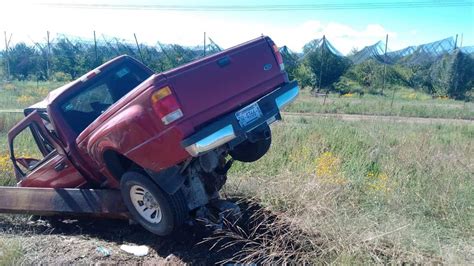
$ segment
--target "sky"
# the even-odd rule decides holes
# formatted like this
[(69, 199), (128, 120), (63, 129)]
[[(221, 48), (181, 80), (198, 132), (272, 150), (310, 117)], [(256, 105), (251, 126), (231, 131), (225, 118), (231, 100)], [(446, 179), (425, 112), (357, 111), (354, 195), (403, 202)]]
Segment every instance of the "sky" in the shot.
[[(474, 46), (474, 0), (464, 0), (465, 6), (401, 8), (309, 10), (283, 10), (279, 11), (257, 10), (244, 10), (236, 11), (226, 7), (223, 11), (201, 11), (124, 9), (99, 8), (95, 6), (84, 8), (57, 5), (57, 0), (38, 1), (28, 0), (1, 0), (0, 5), (0, 30), (2, 34), (0, 50), (5, 49), (3, 32), (7, 31), (7, 37), (11, 37), (11, 43), (25, 42), (29, 44), (46, 41), (46, 31), (50, 31), (53, 38), (58, 34), (64, 34), (92, 40), (94, 29), (100, 39), (102, 35), (116, 37), (134, 42), (133, 33), (137, 35), (139, 42), (155, 45), (158, 41), (162, 43), (174, 43), (190, 46), (202, 44), (204, 32), (222, 47), (227, 48), (257, 37), (263, 34), (269, 36), (280, 46), (286, 45), (293, 51), (300, 52), (305, 43), (326, 35), (327, 39), (343, 54), (347, 54), (354, 48), (359, 49), (384, 39), (387, 33), (389, 37), (388, 48), (392, 51), (411, 45), (417, 45), (434, 41), (459, 34), (458, 43), (464, 46)], [(308, 5), (316, 3), (326, 3), (364, 6), (359, 3), (367, 3), (422, 2), (405, 0), (382, 0), (323, 1), (295, 0), (289, 1), (261, 0), (257, 1), (241, 0), (208, 0), (200, 1), (178, 0), (169, 1), (155, 0), (125, 0), (121, 1), (101, 0), (74, 0), (66, 3), (120, 5), (148, 5), (211, 6), (238, 5), (250, 6), (261, 5)], [(452, 2), (456, 0), (425, 0), (434, 3)]]

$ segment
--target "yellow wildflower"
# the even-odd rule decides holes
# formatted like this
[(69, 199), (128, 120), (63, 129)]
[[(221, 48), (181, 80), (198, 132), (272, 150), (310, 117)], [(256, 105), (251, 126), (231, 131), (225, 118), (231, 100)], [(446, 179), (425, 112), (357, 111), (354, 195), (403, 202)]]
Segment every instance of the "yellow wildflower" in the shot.
[(389, 186), (388, 188), (389, 178), (387, 174), (382, 172), (380, 173), (375, 173), (371, 171), (367, 173), (367, 177), (368, 185), (369, 189), (375, 191), (380, 191), (386, 193), (390, 190)]
[(28, 104), (32, 102), (34, 98), (32, 96), (28, 95), (20, 95), (22, 96), (18, 97), (17, 101), (18, 103), (23, 105)]
[(341, 160), (331, 152), (325, 152), (319, 156), (315, 161), (316, 165), (316, 176), (321, 179), (321, 181), (328, 183), (337, 184), (341, 185), (347, 183), (347, 181), (344, 177), (341, 170)]

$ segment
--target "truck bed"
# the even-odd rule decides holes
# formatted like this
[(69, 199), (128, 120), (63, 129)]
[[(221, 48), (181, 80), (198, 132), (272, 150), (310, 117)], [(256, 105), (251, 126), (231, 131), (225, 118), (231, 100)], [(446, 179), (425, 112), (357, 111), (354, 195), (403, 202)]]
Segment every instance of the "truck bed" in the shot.
[(261, 37), (206, 58), (164, 73), (181, 106), (185, 120), (191, 121), (194, 126), (198, 127), (212, 119), (255, 100), (287, 81), (286, 74), (281, 70), (272, 50), (273, 42), (267, 37)]

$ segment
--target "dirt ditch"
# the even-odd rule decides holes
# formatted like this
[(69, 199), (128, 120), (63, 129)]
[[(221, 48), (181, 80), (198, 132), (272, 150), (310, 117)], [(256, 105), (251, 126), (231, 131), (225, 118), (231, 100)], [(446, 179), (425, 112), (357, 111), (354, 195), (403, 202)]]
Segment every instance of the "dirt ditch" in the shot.
[[(187, 225), (183, 226), (181, 230), (168, 237), (158, 237), (143, 229), (138, 225), (130, 225), (128, 221), (87, 219), (69, 220), (53, 224), (43, 219), (33, 221), (31, 217), (25, 216), (4, 215), (0, 216), (0, 241), (16, 241), (20, 243), (21, 253), (20, 263), (34, 264), (41, 263), (61, 264), (66, 263), (112, 263), (179, 264), (183, 263), (202, 264), (209, 264), (229, 262), (271, 262), (298, 261), (305, 254), (312, 251), (301, 245), (305, 242), (295, 243), (302, 234), (299, 230), (280, 220), (277, 215), (270, 213), (253, 202), (240, 200), (239, 205), (243, 211), (242, 219), (238, 224), (228, 223), (221, 229), (210, 229), (201, 224)], [(145, 245), (150, 248), (147, 256), (139, 257), (126, 253), (120, 249), (121, 244), (138, 245)], [(106, 250), (111, 253), (107, 257), (101, 250)], [(273, 252), (282, 250), (280, 254)]]

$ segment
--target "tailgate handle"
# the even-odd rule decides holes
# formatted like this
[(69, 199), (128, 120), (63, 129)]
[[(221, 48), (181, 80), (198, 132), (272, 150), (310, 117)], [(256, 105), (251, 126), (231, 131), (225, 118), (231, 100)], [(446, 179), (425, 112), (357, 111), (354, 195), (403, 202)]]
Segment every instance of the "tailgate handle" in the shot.
[(226, 56), (222, 58), (218, 60), (217, 59), (217, 63), (220, 67), (224, 67), (230, 64), (231, 62), (230, 58), (227, 56)]

